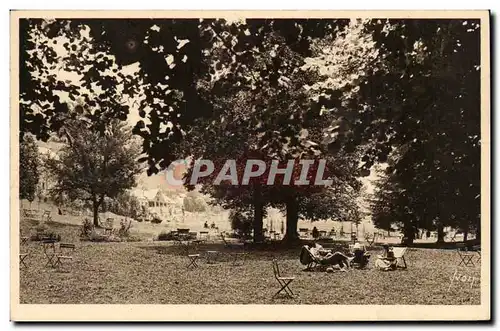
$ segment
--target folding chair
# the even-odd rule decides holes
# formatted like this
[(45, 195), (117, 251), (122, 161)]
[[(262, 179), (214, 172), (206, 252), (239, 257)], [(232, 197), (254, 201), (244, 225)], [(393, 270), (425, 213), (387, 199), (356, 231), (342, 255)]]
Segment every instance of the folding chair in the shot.
[[(55, 267), (56, 259), (56, 254), (55, 245), (56, 241), (51, 239), (45, 239), (41, 241), (44, 253), (47, 259), (47, 262), (45, 266), (50, 266)], [(50, 252), (50, 249), (52, 249), (52, 252)]]
[(200, 231), (199, 234), (199, 240), (203, 241), (204, 242), (208, 241), (209, 239), (209, 232), (207, 231)]
[(244, 248), (245, 243), (229, 243), (225, 238), (224, 234), (221, 231), (220, 236), (223, 242), (225, 247), (228, 248), (232, 249), (233, 248), (240, 248), (240, 249)]
[(273, 265), (273, 271), (275, 279), (277, 280), (281, 287), (279, 291), (274, 294), (273, 298), (274, 298), (280, 293), (283, 291), (286, 293), (289, 298), (293, 298), (295, 296), (290, 287), (289, 286), (291, 282), (296, 278), (294, 277), (287, 277), (281, 276), (278, 264), (276, 259), (273, 259), (272, 263)]
[(29, 242), (29, 237), (23, 236), (24, 237), (20, 237), (20, 244), (22, 245), (27, 244), (28, 240)]
[(206, 263), (209, 264), (213, 264), (217, 262), (217, 258), (219, 254), (219, 252), (218, 251), (210, 250), (208, 251), (206, 251), (206, 255), (205, 255), (207, 260)]
[(21, 265), (26, 268), (28, 267), (28, 266), (25, 261), (29, 254), (25, 253), (23, 254), (19, 254), (20, 260), (20, 267)]
[(192, 267), (193, 268), (197, 268), (198, 266), (198, 264), (196, 262), (197, 260), (200, 256), (200, 254), (189, 254), (188, 256), (189, 260), (189, 264), (187, 266), (188, 269)]
[[(232, 254), (233, 260), (232, 265), (235, 266), (239, 266), (244, 264), (247, 254), (246, 252), (235, 252), (233, 253)], [(238, 263), (238, 261), (241, 261), (241, 263)]]
[(405, 254), (407, 250), (407, 247), (393, 247), (394, 258), (396, 261), (396, 267), (403, 268), (401, 269), (406, 269), (407, 267), (407, 265), (405, 259)]
[(68, 260), (73, 260), (73, 256), (66, 254), (67, 255), (61, 254), (66, 250), (72, 250), (73, 253), (76, 247), (75, 244), (67, 243), (61, 243), (60, 242), (59, 247), (60, 254), (56, 254), (56, 259), (54, 265), (57, 266), (61, 266), (62, 268), (63, 262), (63, 261)]
[(465, 244), (459, 244), (461, 245), (457, 245), (457, 252), (460, 258), (460, 260), (458, 264), (458, 266), (464, 265), (466, 267), (473, 266), (475, 265), (473, 259), (476, 255), (476, 253), (472, 252), (468, 252), (466, 247)]

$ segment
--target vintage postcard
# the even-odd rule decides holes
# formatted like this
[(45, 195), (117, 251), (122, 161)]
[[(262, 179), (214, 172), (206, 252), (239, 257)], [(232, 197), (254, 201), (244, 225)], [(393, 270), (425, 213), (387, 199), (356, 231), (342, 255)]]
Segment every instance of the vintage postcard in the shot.
[(490, 19), (487, 11), (12, 11), (11, 25), (11, 319), (15, 321), (317, 321), (490, 320)]

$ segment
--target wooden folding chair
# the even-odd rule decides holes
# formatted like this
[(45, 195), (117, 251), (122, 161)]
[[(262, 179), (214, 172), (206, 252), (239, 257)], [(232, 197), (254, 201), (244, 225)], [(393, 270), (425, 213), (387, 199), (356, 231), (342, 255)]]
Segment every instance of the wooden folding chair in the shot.
[(199, 234), (199, 239), (204, 242), (208, 241), (209, 239), (209, 232), (207, 231), (200, 231)]
[(243, 243), (229, 243), (226, 239), (223, 233), (221, 231), (220, 236), (223, 242), (225, 247), (230, 249), (237, 248), (243, 249), (245, 244)]
[(189, 260), (189, 264), (187, 266), (188, 270), (190, 268), (196, 268), (198, 267), (197, 260), (200, 256), (200, 254), (189, 254), (188, 256)]
[(27, 244), (29, 240), (29, 237), (25, 236), (21, 237), (20, 238), (20, 244), (23, 245)]
[(205, 252), (206, 262), (208, 264), (213, 264), (217, 262), (217, 258), (219, 257), (219, 251), (211, 250)]
[(234, 252), (231, 254), (233, 258), (232, 266), (240, 266), (244, 264), (247, 256), (247, 253), (245, 252)]
[(73, 260), (73, 256), (68, 254), (64, 254), (62, 253), (66, 250), (71, 250), (73, 253), (76, 247), (75, 244), (67, 243), (60, 243), (59, 246), (59, 254), (56, 254), (56, 259), (54, 265), (54, 266), (58, 266), (62, 267), (63, 265), (63, 261), (66, 261)]
[(476, 255), (477, 256), (475, 252), (471, 252), (467, 251), (467, 248), (465, 244), (460, 244), (458, 245), (457, 246), (457, 252), (459, 256), (460, 260), (458, 264), (458, 267), (462, 265), (466, 267), (473, 266), (475, 265), (473, 259)]
[(294, 277), (287, 277), (281, 276), (277, 260), (275, 259), (274, 258), (272, 262), (273, 266), (273, 270), (274, 276), (277, 281), (280, 285), (281, 287), (279, 291), (274, 294), (273, 298), (275, 298), (280, 292), (284, 291), (289, 298), (293, 298), (295, 296), (291, 289), (289, 285), (296, 278)]
[(20, 266), (24, 266), (22, 267), (26, 268), (29, 266), (26, 264), (26, 260), (29, 254), (27, 253), (22, 253), (24, 254), (19, 254), (20, 260)]
[(52, 239), (44, 239), (40, 242), (43, 248), (44, 254), (47, 258), (47, 262), (45, 266), (50, 266), (55, 267), (56, 256), (56, 252), (55, 245), (56, 241)]

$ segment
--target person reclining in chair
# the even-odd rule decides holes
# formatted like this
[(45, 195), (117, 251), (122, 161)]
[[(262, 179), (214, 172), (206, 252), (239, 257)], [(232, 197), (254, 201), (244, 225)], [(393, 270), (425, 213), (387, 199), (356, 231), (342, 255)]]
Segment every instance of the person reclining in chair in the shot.
[(394, 253), (392, 249), (388, 244), (383, 244), (384, 252), (382, 255), (378, 255), (378, 258), (375, 264), (376, 267), (384, 271), (396, 270), (396, 258), (394, 257)]
[(315, 244), (315, 246), (309, 248), (310, 252), (321, 262), (321, 265), (338, 266), (341, 271), (346, 271), (350, 266), (350, 261), (353, 259), (340, 252), (334, 252), (330, 250), (324, 249), (320, 244)]

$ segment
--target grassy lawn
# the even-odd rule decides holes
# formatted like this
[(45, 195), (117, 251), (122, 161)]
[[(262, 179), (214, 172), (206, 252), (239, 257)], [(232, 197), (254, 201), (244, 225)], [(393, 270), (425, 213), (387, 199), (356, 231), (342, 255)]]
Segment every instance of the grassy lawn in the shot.
[[(456, 252), (451, 250), (409, 249), (406, 258), (408, 269), (389, 272), (379, 271), (373, 268), (374, 255), (380, 253), (377, 247), (372, 253), (372, 260), (367, 270), (354, 269), (347, 272), (336, 271), (332, 273), (303, 271), (304, 267), (299, 261), (299, 248), (284, 250), (259, 249), (250, 251), (244, 265), (233, 266), (221, 244), (211, 244), (198, 247), (201, 254), (206, 250), (213, 249), (222, 251), (220, 262), (208, 265), (203, 257), (198, 262), (199, 268), (187, 270), (188, 259), (180, 249), (165, 242), (147, 242), (100, 243), (80, 242), (78, 238), (79, 227), (63, 224), (53, 223), (49, 226), (62, 235), (64, 242), (77, 243), (74, 260), (65, 264), (62, 270), (45, 267), (46, 259), (39, 243), (31, 242), (21, 247), (21, 252), (29, 252), (28, 267), (20, 270), (20, 302), (36, 304), (56, 303), (61, 304), (110, 304), (346, 304), (480, 304), (480, 264), (470, 268), (459, 267), (458, 273), (476, 277), (476, 281), (471, 288), (470, 284), (455, 282), (449, 291), (450, 279), (456, 270), (459, 258)], [(283, 275), (296, 277), (291, 286), (298, 297), (293, 300), (283, 297), (271, 298), (279, 287), (273, 275), (271, 261), (273, 257), (278, 258)], [(32, 225), (21, 221), (21, 231), (26, 234)]]

